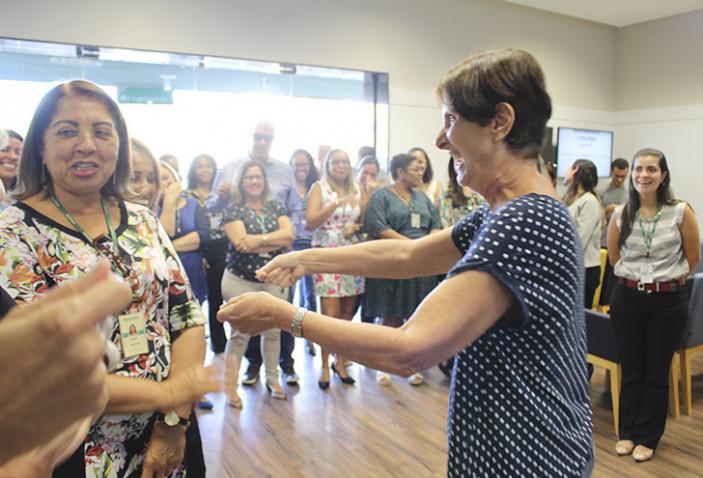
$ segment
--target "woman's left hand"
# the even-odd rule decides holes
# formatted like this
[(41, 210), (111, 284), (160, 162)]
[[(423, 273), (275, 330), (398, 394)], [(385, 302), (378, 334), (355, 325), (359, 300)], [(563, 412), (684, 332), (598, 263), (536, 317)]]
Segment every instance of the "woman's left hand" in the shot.
[(343, 231), (343, 238), (348, 239), (360, 229), (360, 225), (356, 223), (349, 223), (344, 226)]
[(248, 253), (260, 247), (263, 240), (260, 236), (254, 235), (245, 235), (241, 240), (237, 241), (234, 245), (236, 250), (242, 253)]
[(292, 305), (265, 292), (256, 292), (254, 293), (247, 293), (233, 298), (221, 307), (217, 314), (217, 319), (221, 322), (229, 322), (233, 328), (249, 335), (256, 335), (265, 330), (276, 328), (281, 328), (281, 321), (288, 317), (292, 319), (294, 312), (289, 310)]
[(180, 425), (170, 427), (158, 421), (154, 425), (145, 456), (143, 470), (141, 478), (161, 478), (169, 476), (174, 470), (178, 468), (184, 459), (185, 447), (185, 436), (186, 428)]

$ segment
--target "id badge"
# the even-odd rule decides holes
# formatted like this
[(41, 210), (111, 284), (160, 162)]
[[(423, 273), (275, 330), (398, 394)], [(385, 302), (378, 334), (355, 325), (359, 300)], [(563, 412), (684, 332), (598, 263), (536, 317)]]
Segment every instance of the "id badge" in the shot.
[(641, 282), (646, 284), (655, 282), (654, 281), (653, 276), (653, 270), (651, 264), (647, 264), (642, 267), (641, 280)]
[(416, 213), (411, 213), (411, 227), (414, 228), (420, 228), (421, 226), (421, 219), (420, 214)]
[(135, 313), (133, 314), (122, 315), (118, 317), (123, 358), (126, 358), (148, 353), (148, 343), (146, 333), (146, 327), (144, 313)]

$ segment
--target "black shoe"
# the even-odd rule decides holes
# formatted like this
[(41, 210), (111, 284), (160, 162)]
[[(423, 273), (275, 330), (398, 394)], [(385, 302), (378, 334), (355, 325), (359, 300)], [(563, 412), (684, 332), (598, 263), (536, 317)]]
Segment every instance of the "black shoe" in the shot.
[(325, 381), (319, 380), (318, 383), (319, 388), (322, 390), (326, 390), (329, 388), (330, 384), (330, 382), (329, 381)]
[(256, 384), (259, 379), (259, 367), (253, 367), (251, 366), (247, 368), (244, 376), (241, 381), (242, 385), (250, 386)]
[(354, 385), (356, 381), (351, 377), (350, 376), (344, 377), (340, 374), (336, 367), (336, 362), (331, 365), (331, 368), (334, 373), (334, 374), (338, 375), (340, 379), (344, 384), (353, 385)]
[(437, 366), (447, 378), (452, 378), (452, 371), (454, 368), (454, 361), (457, 358), (453, 357), (449, 359), (448, 359), (443, 362), (440, 362)]
[(282, 375), (284, 380), (287, 385), (297, 385), (299, 380), (299, 376), (295, 372), (295, 370), (291, 367), (287, 367), (282, 370)]

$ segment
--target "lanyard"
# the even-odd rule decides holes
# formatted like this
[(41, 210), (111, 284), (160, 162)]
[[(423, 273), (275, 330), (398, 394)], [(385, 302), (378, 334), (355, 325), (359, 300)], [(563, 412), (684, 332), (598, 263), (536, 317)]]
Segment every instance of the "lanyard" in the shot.
[(262, 215), (259, 215), (256, 211), (252, 209), (255, 218), (260, 227), (261, 230), (261, 234), (265, 234), (269, 231), (268, 230), (266, 226), (266, 216)]
[(411, 210), (411, 213), (418, 213), (417, 209), (416, 209), (414, 204), (412, 201), (412, 192), (411, 190), (411, 195), (409, 200), (402, 196), (395, 188), (395, 186), (392, 186), (388, 188)]
[[(56, 197), (52, 193), (51, 198), (52, 202), (71, 224), (75, 229), (78, 232), (85, 238), (90, 245), (94, 247), (94, 240), (87, 233), (77, 222), (70, 212), (64, 207)], [(118, 253), (118, 245), (115, 231), (112, 226), (111, 218), (103, 199), (101, 197), (100, 202), (101, 206), (109, 233), (112, 241), (112, 246), (113, 252), (116, 256)]]
[(651, 247), (655, 233), (657, 225), (661, 217), (662, 213), (662, 209), (659, 210), (651, 221), (645, 221), (653, 224), (650, 230), (645, 230), (644, 222), (638, 210), (636, 215), (640, 228), (641, 232), (643, 236), (646, 250), (646, 257), (649, 258), (651, 250)]

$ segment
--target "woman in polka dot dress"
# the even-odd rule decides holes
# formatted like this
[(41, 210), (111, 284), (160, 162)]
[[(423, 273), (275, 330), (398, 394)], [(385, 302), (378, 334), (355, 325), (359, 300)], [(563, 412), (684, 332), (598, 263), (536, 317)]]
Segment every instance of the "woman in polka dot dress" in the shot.
[[(360, 231), (362, 218), (361, 197), (359, 190), (354, 181), (350, 161), (346, 152), (335, 148), (328, 153), (323, 164), (323, 178), (312, 186), (306, 209), (306, 228), (313, 230), (312, 243), (313, 248), (334, 248), (351, 244), (353, 235)], [(315, 294), (320, 298), (321, 310), (324, 315), (351, 321), (356, 309), (357, 296), (364, 292), (364, 279), (358, 276), (335, 273), (318, 273), (313, 275)], [(322, 390), (326, 390), (330, 383), (330, 368), (328, 358), (329, 352), (323, 347), (321, 351), (322, 370), (318, 384)], [(344, 358), (338, 354), (331, 368), (345, 384), (353, 385), (356, 381), (349, 376), (344, 366)]]
[(436, 91), (443, 105), (444, 124), (435, 143), (456, 157), (459, 182), (480, 193), (487, 202), (450, 228), (419, 239), (373, 241), (345, 248), (302, 251), (277, 257), (258, 272), (260, 278), (268, 282), (285, 285), (304, 274), (336, 271), (368, 277), (406, 278), (447, 273), (447, 278), (423, 301), (401, 329), (333, 321), (320, 314), (297, 310), (293, 305), (264, 296), (251, 296), (225, 306), (217, 317), (250, 334), (271, 326), (287, 329), (368, 366), (407, 376), (458, 353), (452, 377), (448, 430), (448, 477), (590, 477), (593, 465), (592, 418), (584, 362), (586, 348), (584, 310), (584, 262), (577, 234), (566, 207), (560, 202), (549, 180), (538, 172), (537, 159), (551, 105), (540, 66), (528, 52), (506, 48), (475, 55), (450, 69)]

